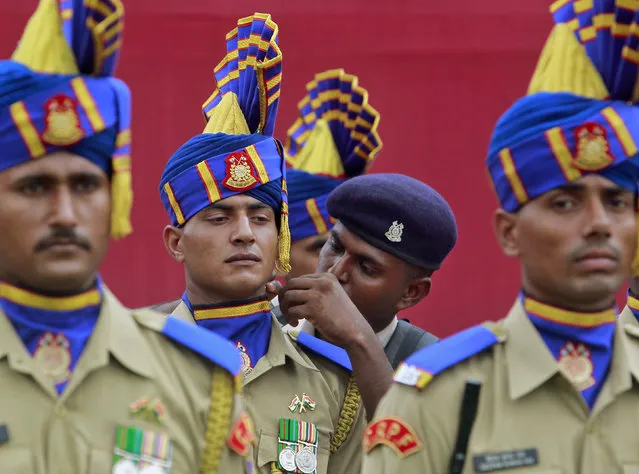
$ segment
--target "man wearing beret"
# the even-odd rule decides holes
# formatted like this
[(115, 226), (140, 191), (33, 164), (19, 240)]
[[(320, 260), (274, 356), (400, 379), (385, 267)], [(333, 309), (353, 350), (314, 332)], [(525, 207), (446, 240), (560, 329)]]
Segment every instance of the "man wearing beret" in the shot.
[[(557, 1), (551, 8), (556, 22), (526, 96), (515, 103), (496, 123), (486, 164), (500, 203), (493, 223), (503, 253), (520, 260), (523, 287), (506, 319), (475, 326), (414, 354), (400, 366), (365, 435), (363, 473), (560, 472), (570, 474), (629, 472), (639, 465), (637, 418), (639, 404), (639, 332), (636, 325), (616, 322), (615, 294), (629, 277), (637, 244), (636, 203), (638, 177), (639, 111), (636, 105), (637, 64), (628, 52), (637, 42), (628, 23), (639, 19), (638, 7), (607, 0), (585, 9), (576, 2)], [(610, 25), (588, 31), (578, 27), (603, 16), (617, 19), (614, 36)]]
[[(243, 359), (244, 391), (248, 408), (259, 434), (256, 465), (259, 472), (351, 473), (359, 471), (361, 462), (361, 437), (365, 423), (364, 404), (371, 399), (366, 381), (374, 378), (376, 366), (388, 364), (371, 328), (366, 323), (347, 332), (336, 315), (325, 319), (330, 325), (321, 325), (326, 341), (303, 333), (293, 337), (283, 332), (271, 313), (265, 286), (271, 279), (275, 268), (285, 273), (289, 270), (290, 239), (283, 148), (272, 136), (279, 99), (282, 69), (277, 26), (268, 14), (257, 13), (237, 21), (237, 27), (227, 34), (227, 54), (215, 69), (216, 88), (203, 107), (207, 123), (203, 133), (191, 138), (170, 157), (161, 179), (160, 194), (171, 223), (164, 231), (164, 242), (169, 254), (185, 266), (186, 290), (173, 315), (226, 337), (236, 346)], [(321, 299), (353, 305), (338, 284), (314, 295), (314, 301)], [(372, 399), (377, 400), (382, 396), (375, 391)], [(329, 343), (336, 342), (348, 350)], [(361, 373), (367, 374), (360, 384)]]
[(42, 0), (26, 29), (12, 60), (0, 61), (0, 227), (3, 233), (0, 249), (0, 471), (22, 473), (164, 473), (187, 474), (195, 472), (245, 473), (251, 456), (253, 434), (251, 421), (243, 410), (240, 393), (241, 361), (233, 346), (219, 336), (151, 311), (131, 311), (123, 307), (104, 285), (97, 272), (108, 246), (109, 234), (120, 238), (131, 232), (129, 217), (132, 196), (130, 170), (130, 95), (126, 84), (112, 77), (123, 29), (123, 5), (119, 2), (102, 1), (95, 10), (89, 3)]
[[(446, 201), (434, 189), (415, 179), (401, 174), (373, 174), (353, 178), (340, 185), (331, 193), (326, 202), (327, 213), (338, 221), (330, 231), (328, 241), (321, 250), (317, 273), (327, 272), (335, 276), (354, 304), (376, 333), (385, 350), (393, 368), (418, 349), (438, 340), (425, 331), (397, 318), (398, 313), (419, 303), (430, 292), (432, 275), (438, 269), (456, 243), (457, 229), (453, 213)], [(286, 289), (298, 289), (306, 277), (290, 280)], [(312, 324), (305, 320), (300, 330), (313, 332)], [(281, 309), (288, 310), (287, 299), (280, 294)]]

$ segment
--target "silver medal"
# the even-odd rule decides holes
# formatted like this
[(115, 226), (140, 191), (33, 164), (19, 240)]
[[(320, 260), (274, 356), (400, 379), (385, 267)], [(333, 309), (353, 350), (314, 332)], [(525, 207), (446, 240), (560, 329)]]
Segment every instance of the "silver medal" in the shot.
[(127, 459), (120, 459), (113, 467), (112, 474), (139, 474), (139, 471), (135, 463)]
[(140, 474), (166, 474), (166, 471), (161, 467), (157, 465), (153, 464), (151, 464), (141, 469)]
[(315, 455), (311, 449), (306, 446), (299, 451), (295, 455), (295, 463), (297, 467), (302, 473), (307, 474), (312, 474), (315, 470), (317, 466), (317, 460)]
[(290, 447), (285, 447), (279, 454), (279, 462), (282, 468), (287, 471), (291, 472), (295, 472), (296, 468), (296, 456), (294, 451)]

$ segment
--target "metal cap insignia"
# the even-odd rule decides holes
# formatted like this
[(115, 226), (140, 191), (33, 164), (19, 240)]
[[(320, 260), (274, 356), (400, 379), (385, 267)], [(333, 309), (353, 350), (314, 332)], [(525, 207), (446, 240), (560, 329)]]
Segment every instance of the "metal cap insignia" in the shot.
[(398, 223), (397, 221), (393, 221), (391, 225), (385, 235), (389, 241), (394, 242), (401, 242), (402, 238), (403, 229), (404, 227), (402, 223)]

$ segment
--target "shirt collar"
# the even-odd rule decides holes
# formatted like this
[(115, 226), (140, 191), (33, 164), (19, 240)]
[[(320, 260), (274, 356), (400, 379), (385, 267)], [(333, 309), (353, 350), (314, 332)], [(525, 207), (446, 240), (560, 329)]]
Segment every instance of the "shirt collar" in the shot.
[(170, 315), (177, 318), (190, 324), (196, 325), (193, 315), (184, 300), (181, 300), (177, 307)]
[[(504, 358), (506, 362), (510, 397), (515, 400), (529, 393), (549, 380), (559, 372), (559, 366), (527, 315), (519, 298), (501, 325), (506, 333), (507, 342), (504, 346)], [(614, 344), (615, 349), (611, 363), (609, 375), (599, 398), (604, 399), (606, 392), (619, 393), (630, 388), (632, 375), (639, 383), (639, 324), (630, 310), (626, 307), (621, 314), (616, 325)]]
[(104, 296), (100, 315), (93, 334), (88, 343), (83, 356), (92, 357), (106, 365), (109, 353), (113, 355), (122, 365), (134, 372), (146, 377), (152, 377), (154, 373), (152, 364), (153, 356), (139, 326), (134, 319), (132, 311), (124, 307), (108, 289), (104, 286)]
[[(107, 365), (110, 352), (124, 366), (135, 373), (147, 377), (153, 377), (154, 371), (151, 363), (152, 357), (150, 349), (130, 311), (123, 306), (107, 288), (103, 287), (103, 300), (98, 321), (83, 353), (74, 373), (91, 370), (97, 367)], [(0, 360), (8, 356), (10, 367), (21, 372), (31, 372), (31, 357), (5, 314), (0, 310)]]
[(639, 382), (639, 323), (632, 312), (626, 306), (619, 317), (617, 325), (623, 330), (624, 338), (628, 340), (630, 344), (625, 344), (630, 347), (626, 350), (628, 367), (633, 374), (636, 380)]
[[(272, 367), (284, 365), (286, 357), (303, 366), (312, 370), (317, 370), (317, 368), (304, 358), (295, 347), (289, 337), (283, 333), (277, 320), (273, 317), (272, 320), (272, 327), (268, 350), (264, 357), (258, 361), (254, 368), (245, 378), (247, 382), (257, 377)], [(181, 301), (177, 307), (171, 315), (191, 324), (196, 324), (192, 314), (185, 302)], [(268, 365), (262, 369), (265, 363)]]
[(617, 330), (615, 335), (613, 359), (612, 359), (609, 378), (615, 393), (619, 393), (622, 391), (631, 387), (631, 375), (639, 383), (639, 325), (630, 310), (625, 307), (622, 313), (627, 312), (632, 320), (629, 324), (622, 321), (627, 318), (622, 319), (620, 315), (617, 325)]
[[(269, 348), (266, 354), (262, 359), (266, 359), (270, 365), (265, 370), (278, 366), (285, 365), (286, 356), (296, 363), (312, 370), (318, 370), (314, 365), (300, 354), (300, 350), (296, 346), (290, 336), (282, 331), (280, 325), (273, 316), (272, 323), (271, 337), (269, 343)], [(253, 379), (258, 376), (260, 372), (263, 372), (259, 366), (259, 361), (254, 370), (248, 375), (247, 380)]]
[(14, 328), (9, 319), (0, 308), (0, 361), (5, 357), (9, 357), (9, 364), (12, 368), (16, 368), (16, 363), (24, 358), (31, 357)]
[[(504, 345), (505, 357), (508, 375), (509, 391), (511, 399), (517, 399), (525, 395), (541, 385), (555, 375), (559, 370), (557, 363), (543, 340), (525, 312), (519, 297), (503, 322), (503, 327), (506, 334), (506, 344)], [(523, 366), (527, 370), (522, 370)]]
[(398, 320), (395, 315), (392, 320), (385, 328), (378, 332), (376, 334), (382, 346), (382, 347), (386, 347), (390, 340), (396, 329), (398, 324)]

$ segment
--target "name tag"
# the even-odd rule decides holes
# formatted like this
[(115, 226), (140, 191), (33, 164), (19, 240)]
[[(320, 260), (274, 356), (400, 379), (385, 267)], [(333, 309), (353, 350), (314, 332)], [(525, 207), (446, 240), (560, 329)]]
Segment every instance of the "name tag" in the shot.
[(7, 443), (9, 440), (9, 435), (8, 428), (6, 424), (0, 424), (0, 445)]
[(538, 465), (538, 453), (536, 448), (520, 450), (510, 451), (477, 455), (473, 457), (473, 463), (475, 472), (480, 473), (484, 473), (522, 467)]

